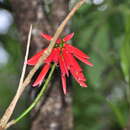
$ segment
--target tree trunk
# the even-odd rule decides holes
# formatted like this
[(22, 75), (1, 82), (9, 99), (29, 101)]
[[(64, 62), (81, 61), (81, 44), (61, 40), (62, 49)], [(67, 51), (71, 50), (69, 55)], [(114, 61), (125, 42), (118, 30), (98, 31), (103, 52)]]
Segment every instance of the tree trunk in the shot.
[[(45, 48), (48, 44), (48, 42), (40, 37), (39, 32), (44, 32), (53, 35), (56, 30), (58, 26), (65, 17), (67, 15), (68, 11), (69, 0), (11, 0), (11, 2), (12, 8), (14, 12), (14, 16), (16, 24), (20, 33), (20, 37), (23, 45), (23, 50), (25, 50), (26, 46), (27, 38), (30, 25), (31, 24), (33, 24), (32, 38), (31, 45), (30, 53), (30, 57), (43, 48)], [(71, 106), (71, 99), (70, 95), (64, 96), (63, 93), (60, 88), (61, 87), (60, 78), (56, 78), (54, 82), (49, 85), (50, 86), (45, 96), (35, 108), (32, 112), (31, 117), (31, 130), (71, 130), (73, 125), (72, 111)], [(30, 92), (30, 96), (33, 100), (36, 95), (35, 88), (34, 90)], [(67, 26), (64, 32), (64, 34), (68, 33), (69, 31), (69, 27)], [(37, 87), (36, 90), (38, 89)]]

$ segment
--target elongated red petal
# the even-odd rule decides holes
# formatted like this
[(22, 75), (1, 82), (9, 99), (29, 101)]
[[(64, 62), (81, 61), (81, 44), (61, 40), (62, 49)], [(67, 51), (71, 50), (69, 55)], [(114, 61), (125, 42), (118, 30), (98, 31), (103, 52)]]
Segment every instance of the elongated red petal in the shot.
[[(49, 35), (44, 33), (41, 33), (41, 36), (47, 40), (50, 41), (52, 38), (53, 37)], [(62, 41), (60, 38), (56, 40), (56, 43), (61, 43)]]
[(41, 33), (41, 36), (47, 40), (50, 41), (52, 38), (53, 37), (44, 33)]
[(27, 64), (31, 65), (35, 65), (38, 61), (39, 59), (47, 48), (45, 49), (44, 49), (36, 54), (31, 58), (27, 61)]
[(49, 55), (45, 61), (45, 63), (51, 63), (53, 61), (53, 57), (55, 53), (53, 49), (50, 55)]
[(57, 65), (59, 61), (60, 49), (61, 48), (55, 48), (54, 51), (53, 62), (57, 63)]
[(64, 60), (66, 64), (66, 68), (69, 70), (70, 69), (70, 65), (68, 61), (69, 61), (68, 58), (68, 57), (65, 50), (62, 52), (62, 54), (64, 58)]
[(65, 75), (66, 73), (64, 66), (62, 62), (62, 58), (63, 57), (59, 56), (59, 62), (60, 68), (62, 75)]
[(78, 82), (79, 78), (78, 80), (79, 76), (78, 78), (78, 72), (76, 71), (71, 67), (70, 70), (71, 73), (77, 82)]
[(85, 58), (89, 59), (90, 57), (83, 52), (77, 48), (76, 48), (73, 46), (69, 44), (65, 44), (66, 49), (71, 53), (73, 53), (75, 55)]
[(74, 31), (73, 33), (69, 34), (65, 37), (63, 39), (64, 42), (68, 41), (72, 39), (74, 35)]
[(61, 73), (62, 85), (62, 86), (64, 94), (66, 94), (67, 93), (66, 88), (66, 79), (65, 75), (62, 75)]
[(67, 74), (68, 77), (69, 75), (68, 70), (65, 62), (64, 59), (63, 55), (60, 55), (59, 58), (59, 62), (61, 71), (63, 75)]
[(88, 87), (87, 86), (84, 81), (87, 79), (83, 79), (86, 77), (83, 78), (79, 76), (81, 76), (79, 73), (81, 72), (77, 72), (72, 68), (70, 68), (70, 71), (74, 78), (80, 85), (80, 86), (84, 87)]
[(81, 61), (90, 66), (93, 66), (93, 64), (86, 59), (77, 55), (74, 56), (77, 58)]
[(78, 72), (78, 80), (86, 81), (86, 79), (82, 71), (80, 72)]
[[(45, 61), (45, 63), (49, 63), (53, 62), (58, 63), (58, 59), (60, 51), (59, 48), (54, 48), (51, 53), (47, 58)], [(57, 56), (58, 56), (58, 57), (57, 58)]]
[(43, 80), (48, 71), (50, 67), (50, 64), (46, 64), (43, 68), (35, 82), (34, 82), (32, 86), (36, 86), (42, 83)]
[(70, 71), (76, 81), (79, 83), (78, 76), (78, 72), (75, 72), (75, 69), (74, 71), (72, 67), (71, 66)]
[(75, 79), (76, 80), (78, 81), (78, 72), (76, 71), (71, 67), (70, 70), (71, 73)]
[(80, 86), (85, 87), (87, 87), (87, 84), (85, 82), (81, 81), (79, 81)]
[[(83, 70), (82, 69), (79, 65), (78, 63), (74, 58), (71, 53), (70, 53), (66, 51), (65, 53), (64, 51), (64, 55), (66, 56), (64, 56), (66, 60), (67, 63), (68, 61), (69, 67), (72, 67), (73, 65), (73, 69), (79, 72)], [(67, 61), (67, 59), (68, 59), (68, 60)]]
[[(65, 55), (64, 54), (66, 50), (64, 49), (62, 49), (62, 62), (64, 66), (66, 73), (67, 76), (69, 76), (69, 71), (68, 73), (69, 68), (68, 67), (68, 62), (67, 64), (68, 60), (66, 59), (65, 61)], [(66, 56), (66, 58), (67, 58), (67, 57)], [(66, 60), (67, 60), (67, 61), (66, 62)]]
[(67, 76), (69, 76), (69, 74), (66, 62), (65, 63), (65, 59), (63, 59), (63, 63), (66, 73)]
[(57, 48), (54, 48), (51, 53), (47, 58), (45, 61), (45, 63), (49, 63), (53, 62), (58, 63), (59, 58), (58, 60), (60, 52), (61, 51)]

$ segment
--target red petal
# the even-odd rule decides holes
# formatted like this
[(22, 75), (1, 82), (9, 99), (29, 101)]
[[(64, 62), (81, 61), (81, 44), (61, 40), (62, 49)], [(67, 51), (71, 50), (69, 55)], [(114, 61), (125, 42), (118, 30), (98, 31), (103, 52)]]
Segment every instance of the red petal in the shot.
[(67, 93), (66, 88), (66, 79), (65, 75), (61, 75), (62, 82), (62, 86), (64, 94), (66, 94)]
[(49, 63), (53, 62), (58, 63), (59, 60), (60, 50), (59, 48), (54, 48), (51, 53), (47, 58), (45, 61), (45, 63)]
[(47, 40), (49, 41), (53, 38), (51, 36), (43, 33), (41, 33), (41, 36)]
[(51, 53), (47, 58), (45, 61), (45, 63), (51, 63), (53, 60), (53, 58), (55, 54), (55, 49), (53, 49)]
[(87, 87), (87, 84), (85, 82), (81, 81), (79, 81), (80, 86), (85, 87)]
[(79, 79), (78, 80), (79, 76), (78, 78), (78, 72), (76, 71), (72, 68), (70, 68), (70, 71), (73, 76), (78, 83)]
[[(73, 65), (73, 69), (79, 72), (83, 70), (82, 69), (79, 65), (78, 63), (70, 53), (66, 51), (65, 53), (64, 51), (64, 55), (66, 56), (64, 56), (66, 60), (66, 61), (69, 65), (69, 67), (72, 67)], [(67, 61), (67, 59), (68, 59), (68, 60)]]
[(81, 72), (79, 72), (78, 75), (78, 80), (86, 81), (86, 79), (83, 73)]
[[(52, 38), (53, 37), (44, 33), (41, 33), (41, 36), (47, 40), (50, 41)], [(61, 43), (62, 41), (60, 38), (56, 40), (56, 43)]]
[(31, 65), (35, 65), (38, 61), (40, 57), (41, 57), (43, 53), (43, 52), (48, 48), (44, 49), (36, 54), (31, 58), (27, 61), (27, 64)]
[(68, 61), (68, 57), (66, 53), (65, 48), (64, 49), (62, 52), (62, 54), (64, 58), (64, 60), (66, 64), (66, 68), (69, 70), (70, 69), (70, 65)]
[(71, 74), (72, 74), (76, 81), (78, 81), (78, 72), (75, 72), (75, 71), (71, 66), (70, 70)]
[(79, 83), (78, 76), (78, 72), (74, 72), (76, 71), (74, 70), (71, 68), (70, 67), (70, 71), (76, 81)]
[(66, 49), (70, 52), (74, 54), (76, 57), (76, 55), (81, 57), (89, 59), (90, 57), (83, 52), (77, 48), (76, 48), (73, 46), (69, 44), (65, 44)]
[(46, 64), (43, 68), (35, 82), (34, 81), (33, 86), (36, 86), (42, 83), (43, 80), (48, 71), (50, 67), (50, 64)]
[(65, 42), (69, 40), (71, 40), (74, 35), (74, 31), (73, 33), (69, 34), (65, 37), (63, 39), (64, 43)]
[(59, 61), (60, 69), (62, 73), (62, 75), (65, 75), (66, 73), (64, 66), (62, 62), (62, 56), (59, 56)]
[(62, 54), (62, 62), (64, 66), (67, 76), (69, 76), (68, 68), (68, 64), (66, 63), (69, 62), (65, 60), (65, 58), (63, 54), (64, 54), (65, 49), (63, 49)]
[(60, 48), (55, 48), (54, 51), (53, 62), (57, 63), (58, 64), (60, 52)]
[(60, 55), (59, 58), (59, 62), (61, 71), (64, 76), (66, 73), (68, 77), (69, 75), (68, 70), (63, 56), (64, 55)]
[(77, 55), (74, 56), (77, 58), (81, 61), (90, 66), (93, 66), (93, 64), (86, 59)]
[[(84, 81), (87, 79), (80, 79), (83, 77), (79, 77), (82, 75), (79, 75), (79, 72), (77, 72), (72, 68), (71, 67), (70, 71), (73, 76), (75, 79), (80, 85), (80, 86), (84, 87), (88, 87), (87, 86)], [(84, 76), (84, 78), (85, 78), (85, 77)]]

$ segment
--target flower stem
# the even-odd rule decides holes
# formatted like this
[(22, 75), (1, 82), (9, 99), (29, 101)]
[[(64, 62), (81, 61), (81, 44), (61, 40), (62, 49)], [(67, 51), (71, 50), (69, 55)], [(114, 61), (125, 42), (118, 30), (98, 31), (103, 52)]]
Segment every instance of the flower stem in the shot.
[(51, 78), (56, 66), (56, 64), (53, 64), (50, 72), (48, 77), (45, 82), (45, 83), (42, 88), (38, 95), (33, 102), (20, 116), (15, 119), (11, 121), (7, 124), (6, 128), (10, 127), (10, 126), (15, 124), (21, 120), (23, 118), (34, 108), (41, 98), (45, 92), (47, 88), (48, 84), (51, 79)]

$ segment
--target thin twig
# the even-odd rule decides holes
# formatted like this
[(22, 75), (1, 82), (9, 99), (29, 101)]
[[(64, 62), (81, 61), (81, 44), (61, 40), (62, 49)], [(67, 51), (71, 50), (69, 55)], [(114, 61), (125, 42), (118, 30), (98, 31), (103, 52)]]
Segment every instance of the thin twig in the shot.
[[(22, 88), (18, 95), (17, 100), (18, 102), (18, 100), (22, 94), (27, 85), (29, 84), (32, 78), (35, 73), (43, 63), (45, 59), (49, 56), (56, 42), (56, 41), (60, 35), (64, 28), (67, 23), (75, 13), (83, 4), (83, 2), (84, 4), (86, 0), (80, 0), (74, 7), (64, 20), (60, 25), (58, 28), (51, 41), (48, 48), (40, 58), (36, 65), (33, 68), (29, 73), (21, 86)], [(11, 105), (7, 108), (7, 109), (1, 120), (0, 122), (0, 126), (2, 126), (4, 128), (6, 125), (12, 114), (12, 112), (10, 111), (10, 106), (12, 107), (12, 104), (9, 104)], [(14, 110), (15, 107), (12, 108), (14, 109), (11, 108), (12, 111), (13, 110)], [(9, 116), (7, 115), (11, 112), (11, 114)]]
[(53, 64), (51, 68), (51, 70), (46, 80), (45, 81), (44, 86), (43, 84), (42, 88), (35, 99), (29, 107), (25, 110), (24, 111), (21, 115), (20, 113), (20, 116), (19, 116), (15, 119), (11, 121), (6, 125), (6, 129), (20, 121), (22, 119), (34, 108), (41, 98), (45, 93), (49, 83), (52, 77), (52, 75), (56, 67), (56, 64)]
[[(23, 88), (22, 86), (25, 74), (26, 70), (27, 64), (26, 65), (27, 62), (29, 51), (31, 36), (32, 30), (32, 26), (31, 24), (29, 33), (28, 38), (26, 52), (25, 56), (24, 63), (21, 76), (18, 88), (15, 96), (9, 106), (5, 113), (0, 122), (2, 124), (7, 124), (7, 123), (11, 116), (13, 112), (17, 102), (19, 98), (19, 94), (22, 92)], [(3, 128), (3, 125), (2, 126)]]

